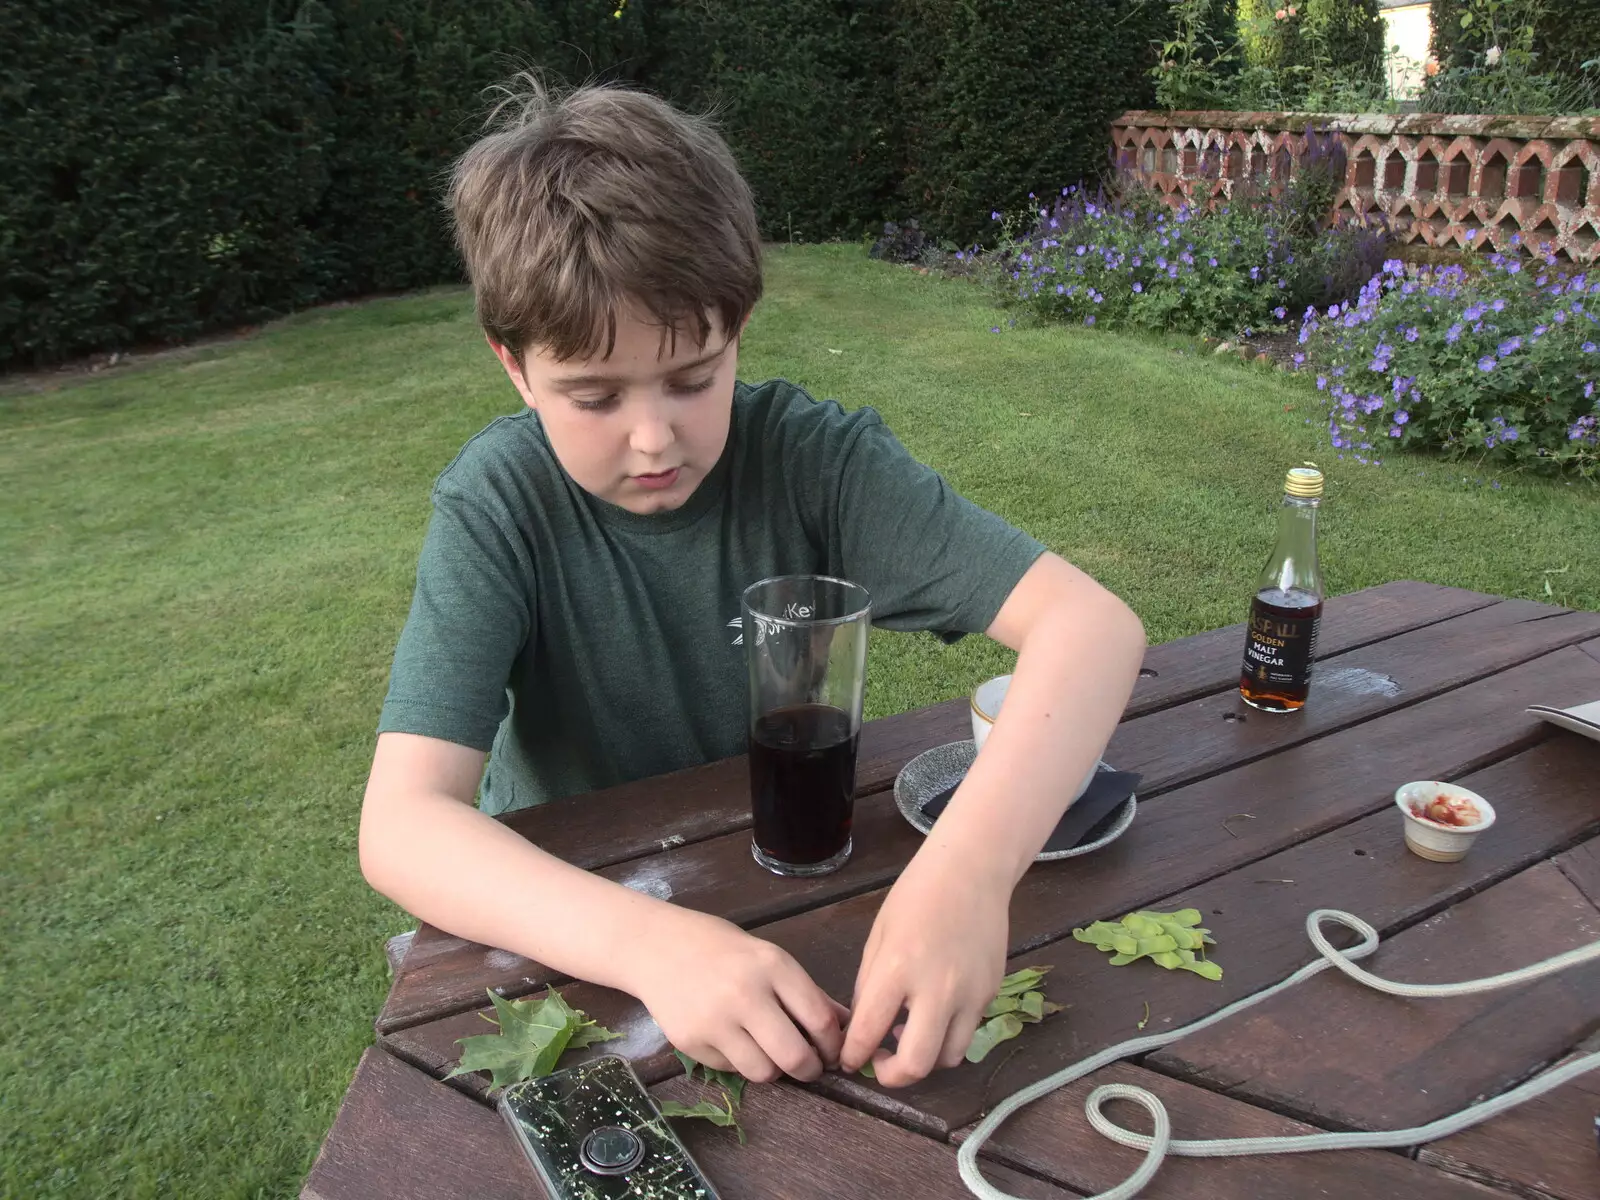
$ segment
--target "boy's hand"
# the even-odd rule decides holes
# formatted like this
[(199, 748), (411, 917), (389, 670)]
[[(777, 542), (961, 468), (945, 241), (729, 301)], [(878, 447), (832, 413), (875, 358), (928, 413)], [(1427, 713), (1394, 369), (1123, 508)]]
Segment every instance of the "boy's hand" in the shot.
[[(999, 880), (973, 877), (947, 861), (919, 853), (892, 888), (879, 911), (864, 952), (840, 1067), (851, 1074), (872, 1060), (878, 1082), (887, 1087), (904, 1087), (921, 1080), (936, 1066), (951, 1067), (961, 1063), (983, 1011), (994, 996), (1004, 972), (1009, 926), (1009, 887)], [(880, 1049), (881, 1042), (897, 1023), (903, 1007), (908, 1013), (893, 1053)]]
[(735, 1071), (754, 1082), (773, 1082), (781, 1073), (809, 1082), (837, 1063), (849, 1011), (825, 994), (788, 953), (718, 917), (673, 907), (662, 914), (662, 927), (652, 930), (628, 988), (646, 1007), (673, 1046), (713, 1069)]

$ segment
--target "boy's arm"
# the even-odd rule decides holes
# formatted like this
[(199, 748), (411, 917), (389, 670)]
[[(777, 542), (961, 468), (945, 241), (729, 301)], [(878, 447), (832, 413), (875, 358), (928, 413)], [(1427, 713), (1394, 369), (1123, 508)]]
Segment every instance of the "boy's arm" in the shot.
[(673, 1045), (711, 1066), (768, 1082), (782, 1072), (813, 1080), (840, 1052), (842, 1011), (785, 952), (723, 920), (647, 897), (549, 855), (473, 805), (486, 754), (437, 738), (390, 732), (380, 734), (361, 814), (359, 848), (362, 873), (374, 888), (420, 919), (457, 936), (531, 957), (567, 975), (623, 990), (641, 999)]
[[(1145, 647), (1143, 625), (1121, 600), (1054, 554), (1038, 558), (1011, 592), (987, 633), (1020, 653), (1006, 701), (981, 753), (932, 831), (885, 900), (864, 951), (841, 1067), (854, 1071), (876, 1054), (876, 1077), (887, 1086), (904, 1086), (924, 1077), (934, 1066), (960, 1063), (982, 1010), (992, 998), (1005, 966), (1010, 893), (1052, 831), (1073, 792), (1111, 737), (1132, 692)], [(904, 1008), (908, 1014), (894, 1054), (877, 1051)]]

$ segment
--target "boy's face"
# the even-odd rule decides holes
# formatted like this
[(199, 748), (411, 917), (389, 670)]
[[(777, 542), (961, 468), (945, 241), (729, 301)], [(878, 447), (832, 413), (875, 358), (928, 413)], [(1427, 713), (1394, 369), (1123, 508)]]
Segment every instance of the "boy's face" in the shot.
[(558, 361), (543, 350), (529, 347), (520, 366), (506, 347), (490, 343), (526, 404), (538, 413), (552, 447), (566, 472), (590, 494), (641, 515), (669, 511), (684, 504), (720, 458), (727, 441), (737, 365), (738, 331), (727, 337), (715, 317), (706, 346), (697, 346), (691, 336), (663, 341), (661, 328), (627, 311), (618, 314), (615, 344), (609, 356), (580, 361)]

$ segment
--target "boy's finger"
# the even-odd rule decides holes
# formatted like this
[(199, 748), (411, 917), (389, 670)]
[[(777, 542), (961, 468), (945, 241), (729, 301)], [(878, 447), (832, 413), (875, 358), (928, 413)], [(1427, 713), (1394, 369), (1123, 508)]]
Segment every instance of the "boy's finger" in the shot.
[(846, 1033), (840, 1056), (840, 1068), (849, 1073), (857, 1072), (876, 1052), (904, 1005), (904, 995), (900, 989), (869, 985), (859, 993)]
[(938, 1066), (945, 1068), (952, 1068), (960, 1065), (964, 1059), (978, 1025), (982, 1010), (976, 1009), (970, 1011), (959, 1013), (950, 1023), (944, 1045), (938, 1059)]
[(848, 1012), (824, 992), (797, 965), (792, 973), (785, 972), (774, 981), (778, 1000), (791, 1020), (799, 1026), (819, 1054), (823, 1064), (831, 1067), (837, 1064), (844, 1040), (843, 1021), (848, 1019)]
[(815, 1081), (822, 1074), (822, 1063), (817, 1050), (806, 1039), (786, 1012), (773, 1003), (745, 1016), (745, 1028), (769, 1060), (783, 1073), (805, 1082)]
[(752, 1082), (767, 1083), (775, 1081), (781, 1073), (754, 1038), (744, 1028), (736, 1028), (718, 1038), (718, 1047), (730, 1064), (732, 1069)]
[(924, 1078), (933, 1070), (945, 1045), (949, 1022), (947, 1015), (936, 1005), (924, 1001), (912, 1006), (903, 1034), (898, 1041), (895, 1052), (875, 1068), (879, 1084), (891, 1088), (908, 1086)]

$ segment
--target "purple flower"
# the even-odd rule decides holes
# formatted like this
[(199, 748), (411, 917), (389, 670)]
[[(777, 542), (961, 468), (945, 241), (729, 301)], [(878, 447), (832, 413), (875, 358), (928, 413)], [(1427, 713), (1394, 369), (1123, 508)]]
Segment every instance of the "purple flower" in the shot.
[(1514, 353), (1521, 348), (1522, 344), (1521, 338), (1516, 336), (1503, 340), (1498, 347), (1498, 352), (1501, 357), (1506, 357)]
[(1219, 263), (1217, 257), (1210, 257), (1208, 260), (1210, 267), (1214, 268), (1218, 267)]
[(1001, 219), (1001, 214), (997, 211), (991, 211), (991, 220), (997, 221)]
[(1096, 320), (1095, 316), (1091, 314), (1085, 318), (1084, 323), (1087, 326), (1093, 326)]
[(1479, 370), (1485, 373), (1491, 372), (1495, 369), (1496, 361), (1492, 356), (1485, 356), (1479, 358), (1478, 365)]
[(1141, 282), (1135, 281), (1132, 286), (1132, 291), (1137, 294), (1143, 292), (1143, 286)]
[(1061, 295), (1065, 293), (1065, 285), (1059, 283), (1056, 288), (1056, 294)]
[(1581, 348), (1584, 353), (1595, 353), (1597, 349), (1596, 343), (1592, 341), (1587, 341), (1582, 344)]
[(1280, 306), (1273, 310), (1275, 318), (1279, 320), (1284, 320), (1287, 314), (1286, 307)]
[(1396, 425), (1392, 425), (1388, 431), (1388, 436), (1391, 438), (1398, 438), (1402, 436), (1402, 429), (1397, 423)]
[(1170, 278), (1176, 279), (1179, 274), (1179, 268), (1175, 265), (1167, 267), (1167, 273)]
[(1085, 245), (1081, 244), (1077, 246), (1075, 252), (1078, 257), (1085, 255), (1087, 248)]
[(990, 332), (996, 334), (1001, 333), (1000, 327), (996, 326), (991, 328)]
[(1249, 273), (1251, 280), (1259, 280), (1259, 267), (1251, 267)]
[(1328, 383), (1328, 377), (1324, 375), (1319, 374), (1316, 379), (1316, 385), (1319, 390), (1326, 390)]
[(1397, 425), (1403, 425), (1409, 422), (1409, 413), (1404, 410), (1398, 410), (1394, 415), (1394, 420)]
[(1416, 327), (1412, 327), (1406, 330), (1405, 337), (1407, 342), (1412, 343), (1416, 342), (1419, 337), (1419, 331)]
[(1493, 301), (1492, 307), (1495, 312), (1502, 312), (1505, 307), (1505, 300), (1498, 298)]

